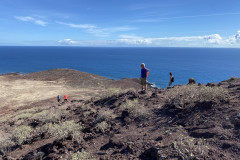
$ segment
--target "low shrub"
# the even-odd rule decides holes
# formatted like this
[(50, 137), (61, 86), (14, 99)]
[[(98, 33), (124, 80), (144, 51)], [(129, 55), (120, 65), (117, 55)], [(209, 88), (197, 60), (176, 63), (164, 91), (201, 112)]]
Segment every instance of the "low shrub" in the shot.
[(25, 141), (33, 136), (33, 129), (29, 126), (20, 126), (16, 128), (12, 131), (12, 137), (13, 141), (14, 141), (19, 145), (23, 144)]
[(73, 139), (77, 141), (79, 141), (80, 140), (82, 135), (81, 133), (81, 129), (83, 128), (81, 124), (77, 124), (73, 121), (72, 120), (70, 121), (66, 121), (62, 123), (58, 124), (50, 123), (48, 123), (44, 125), (40, 128), (41, 132), (46, 132), (50, 134), (52, 136), (57, 138), (58, 139), (63, 139), (69, 137), (67, 136), (72, 136)]
[(119, 96), (121, 94), (129, 92), (133, 92), (136, 93), (137, 91), (135, 89), (131, 88), (127, 89), (115, 88), (108, 88), (110, 89), (106, 89), (108, 90), (102, 94), (103, 95), (99, 97), (102, 99), (103, 98), (108, 98), (114, 96)]
[(35, 120), (37, 120), (45, 123), (54, 122), (58, 122), (60, 120), (62, 113), (56, 110), (57, 109), (52, 109), (50, 110), (44, 110), (33, 115), (32, 119)]
[(80, 152), (79, 151), (70, 155), (67, 160), (93, 160), (91, 157), (90, 153), (87, 152), (83, 150)]
[(183, 109), (189, 108), (194, 106), (198, 103), (209, 102), (217, 103), (218, 104), (222, 102), (225, 102), (229, 100), (229, 95), (227, 90), (221, 87), (211, 87), (203, 86), (190, 85), (186, 86), (180, 86), (169, 90), (166, 95), (167, 103), (168, 104), (175, 107)]
[(16, 115), (13, 119), (13, 121), (17, 121), (23, 119), (30, 118), (34, 115), (31, 113), (21, 113), (23, 114)]
[(128, 100), (120, 105), (120, 110), (124, 111), (125, 110), (126, 110), (135, 117), (144, 118), (146, 115), (146, 110), (143, 106), (139, 106), (139, 102), (138, 99), (134, 99), (132, 102), (132, 100)]
[(90, 111), (84, 111), (83, 113), (84, 117), (88, 117), (91, 113)]
[(108, 123), (111, 119), (112, 120), (113, 115), (113, 111), (108, 109), (109, 110), (101, 111), (99, 113), (97, 119), (98, 122), (107, 121)]
[(123, 92), (123, 90), (119, 88), (109, 88), (107, 91), (107, 96), (112, 97), (110, 96), (116, 95), (117, 96)]
[(6, 153), (8, 153), (12, 145), (13, 147), (14, 143), (13, 140), (12, 142), (10, 138), (6, 138), (8, 139), (1, 140), (0, 143), (0, 155), (2, 151), (2, 153), (4, 157)]
[(204, 158), (208, 152), (208, 148), (209, 149), (205, 140), (201, 139), (200, 140), (188, 137), (184, 137), (181, 135), (179, 139), (174, 142), (173, 145), (175, 150), (182, 158), (183, 159), (187, 160), (191, 160), (199, 158)]
[(100, 132), (104, 133), (105, 131), (108, 127), (108, 123), (105, 121), (103, 121), (99, 123), (96, 125), (96, 129), (99, 133)]
[(128, 110), (130, 112), (134, 112), (134, 111), (136, 108), (139, 102), (138, 103), (138, 99), (134, 99), (132, 102), (132, 100), (128, 100), (125, 102), (121, 104), (120, 109), (123, 110)]

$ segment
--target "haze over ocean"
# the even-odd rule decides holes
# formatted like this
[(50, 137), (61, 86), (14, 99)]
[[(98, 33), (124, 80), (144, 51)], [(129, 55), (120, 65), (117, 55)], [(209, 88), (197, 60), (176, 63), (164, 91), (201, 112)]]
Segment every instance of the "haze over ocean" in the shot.
[(240, 49), (226, 48), (156, 48), (117, 48), (73, 47), (27, 47), (23, 46), (19, 47), (9, 46), (0, 46), (0, 73), (2, 74), (12, 72), (28, 73), (57, 68), (64, 68), (75, 69), (80, 71), (87, 72), (114, 79), (129, 78), (139, 78), (140, 74), (140, 65), (143, 61), (150, 71), (150, 75), (148, 81), (155, 84), (158, 87), (166, 87), (169, 80), (169, 72), (172, 72), (175, 78), (174, 85), (179, 84), (186, 84), (189, 78), (193, 77), (199, 83), (217, 82), (228, 79), (232, 76), (240, 77)]

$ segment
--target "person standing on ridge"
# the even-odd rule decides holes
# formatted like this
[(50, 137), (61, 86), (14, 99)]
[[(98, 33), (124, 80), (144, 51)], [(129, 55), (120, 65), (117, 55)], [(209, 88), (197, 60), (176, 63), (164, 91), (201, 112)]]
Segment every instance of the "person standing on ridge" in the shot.
[(68, 97), (66, 93), (64, 96), (64, 101), (67, 102), (68, 101)]
[(174, 81), (174, 76), (173, 78), (172, 72), (169, 73), (170, 75), (169, 88), (171, 86)]
[(142, 90), (145, 90), (143, 89), (147, 90), (147, 78), (149, 74), (149, 70), (146, 68), (144, 63), (142, 63), (141, 66), (141, 74), (140, 81), (141, 79)]

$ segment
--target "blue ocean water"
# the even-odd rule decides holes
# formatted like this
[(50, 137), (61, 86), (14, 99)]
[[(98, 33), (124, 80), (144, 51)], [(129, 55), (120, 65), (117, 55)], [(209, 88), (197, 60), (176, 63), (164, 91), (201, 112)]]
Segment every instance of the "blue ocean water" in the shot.
[(159, 87), (167, 87), (169, 80), (169, 72), (172, 72), (175, 78), (174, 84), (186, 84), (189, 78), (193, 77), (199, 83), (217, 82), (228, 79), (232, 76), (240, 77), (240, 49), (206, 48), (120, 48), (70, 47), (24, 47), (0, 46), (0, 73), (18, 72), (27, 73), (39, 71), (56, 68), (69, 68), (100, 75), (105, 77), (114, 79), (129, 78), (138, 78), (140, 75), (140, 65), (143, 61), (150, 72), (148, 81), (155, 84)]

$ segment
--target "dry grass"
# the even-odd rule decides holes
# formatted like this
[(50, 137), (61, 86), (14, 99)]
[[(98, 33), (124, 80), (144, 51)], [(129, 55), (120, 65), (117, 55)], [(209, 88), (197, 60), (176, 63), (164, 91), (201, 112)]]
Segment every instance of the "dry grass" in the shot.
[(78, 124), (71, 120), (72, 121), (67, 121), (57, 124), (52, 123), (48, 123), (44, 125), (40, 128), (38, 130), (43, 133), (45, 132), (49, 133), (49, 134), (57, 139), (63, 139), (69, 137), (67, 136), (72, 136), (73, 139), (79, 142), (81, 139), (81, 129), (84, 127), (80, 124)]
[(126, 110), (135, 117), (144, 118), (146, 115), (146, 108), (143, 108), (145, 107), (139, 105), (139, 103), (138, 99), (134, 99), (132, 102), (132, 100), (128, 100), (124, 103), (121, 104), (120, 109), (120, 110), (124, 111), (122, 110)]
[(93, 159), (92, 159), (90, 153), (87, 152), (83, 150), (80, 152), (79, 151), (68, 156), (67, 160), (95, 160)]
[(120, 108), (121, 110), (125, 110), (125, 109), (131, 112), (135, 112), (134, 111), (137, 106), (139, 102), (138, 103), (138, 99), (134, 99), (132, 102), (132, 100), (128, 100), (124, 103), (121, 104)]
[(166, 95), (167, 103), (178, 108), (184, 109), (189, 108), (194, 106), (198, 103), (209, 102), (219, 103), (224, 102), (229, 100), (229, 95), (227, 90), (221, 87), (208, 87), (204, 86), (188, 85), (189, 86), (184, 86), (176, 87), (168, 91)]
[(23, 144), (26, 140), (31, 138), (33, 135), (33, 130), (30, 126), (26, 126), (22, 125), (24, 126), (20, 126), (16, 128), (12, 131), (12, 140), (18, 144), (19, 145)]
[(180, 135), (178, 139), (178, 140), (173, 143), (174, 148), (177, 152), (182, 158), (182, 159), (187, 160), (192, 160), (200, 158), (204, 158), (207, 154), (209, 149), (205, 140), (201, 139), (200, 140), (188, 137), (184, 137), (183, 135)]
[(40, 121), (44, 123), (55, 122), (56, 122), (60, 121), (61, 117), (64, 114), (68, 114), (64, 112), (68, 112), (66, 110), (62, 111), (59, 109), (55, 109), (51, 108), (50, 110), (44, 110), (33, 115), (31, 119)]
[(97, 101), (101, 99), (109, 98), (113, 96), (118, 96), (125, 93), (130, 92), (128, 91), (136, 93), (137, 91), (134, 89), (133, 88), (125, 89), (124, 90), (120, 88), (108, 88), (108, 89), (104, 91), (100, 94), (97, 96), (93, 96), (91, 99), (91, 101)]
[(108, 127), (108, 123), (105, 121), (103, 121), (99, 123), (96, 125), (96, 130), (99, 132), (105, 133), (105, 131)]
[(14, 117), (13, 120), (13, 121), (17, 121), (23, 119), (29, 118), (33, 116), (33, 114), (31, 113), (23, 113), (21, 114), (20, 114)]
[(36, 101), (37, 100), (39, 101), (51, 98), (51, 97), (55, 97), (64, 90), (64, 84), (62, 83), (50, 82), (27, 80), (22, 79), (11, 81), (6, 80), (5, 77), (0, 77), (0, 81), (1, 87), (0, 94), (2, 95), (0, 99), (2, 101), (1, 106), (7, 106), (16, 107), (25, 105)]
[(108, 110), (102, 111), (99, 112), (97, 119), (98, 122), (101, 121), (99, 122), (103, 121), (107, 121), (108, 122), (113, 119), (114, 115), (113, 111), (109, 109)]
[(0, 130), (0, 136), (1, 134), (0, 139), (0, 150), (3, 154), (4, 155), (8, 152), (10, 148), (9, 147), (14, 145), (15, 144), (11, 139), (11, 135), (4, 132)]
[[(76, 98), (85, 99), (85, 100), (91, 98), (90, 94), (91, 95), (96, 95), (100, 92), (102, 92), (102, 89), (97, 88), (73, 88), (66, 85), (64, 80), (52, 81), (46, 81), (28, 80), (24, 79), (10, 80), (3, 76), (0, 76), (0, 96), (1, 94), (0, 101), (1, 101), (0, 108), (4, 107), (5, 106), (12, 108), (14, 108), (45, 100), (49, 99), (54, 98), (59, 94), (63, 95), (67, 93), (68, 94), (70, 99)], [(54, 100), (55, 103), (55, 98)]]

